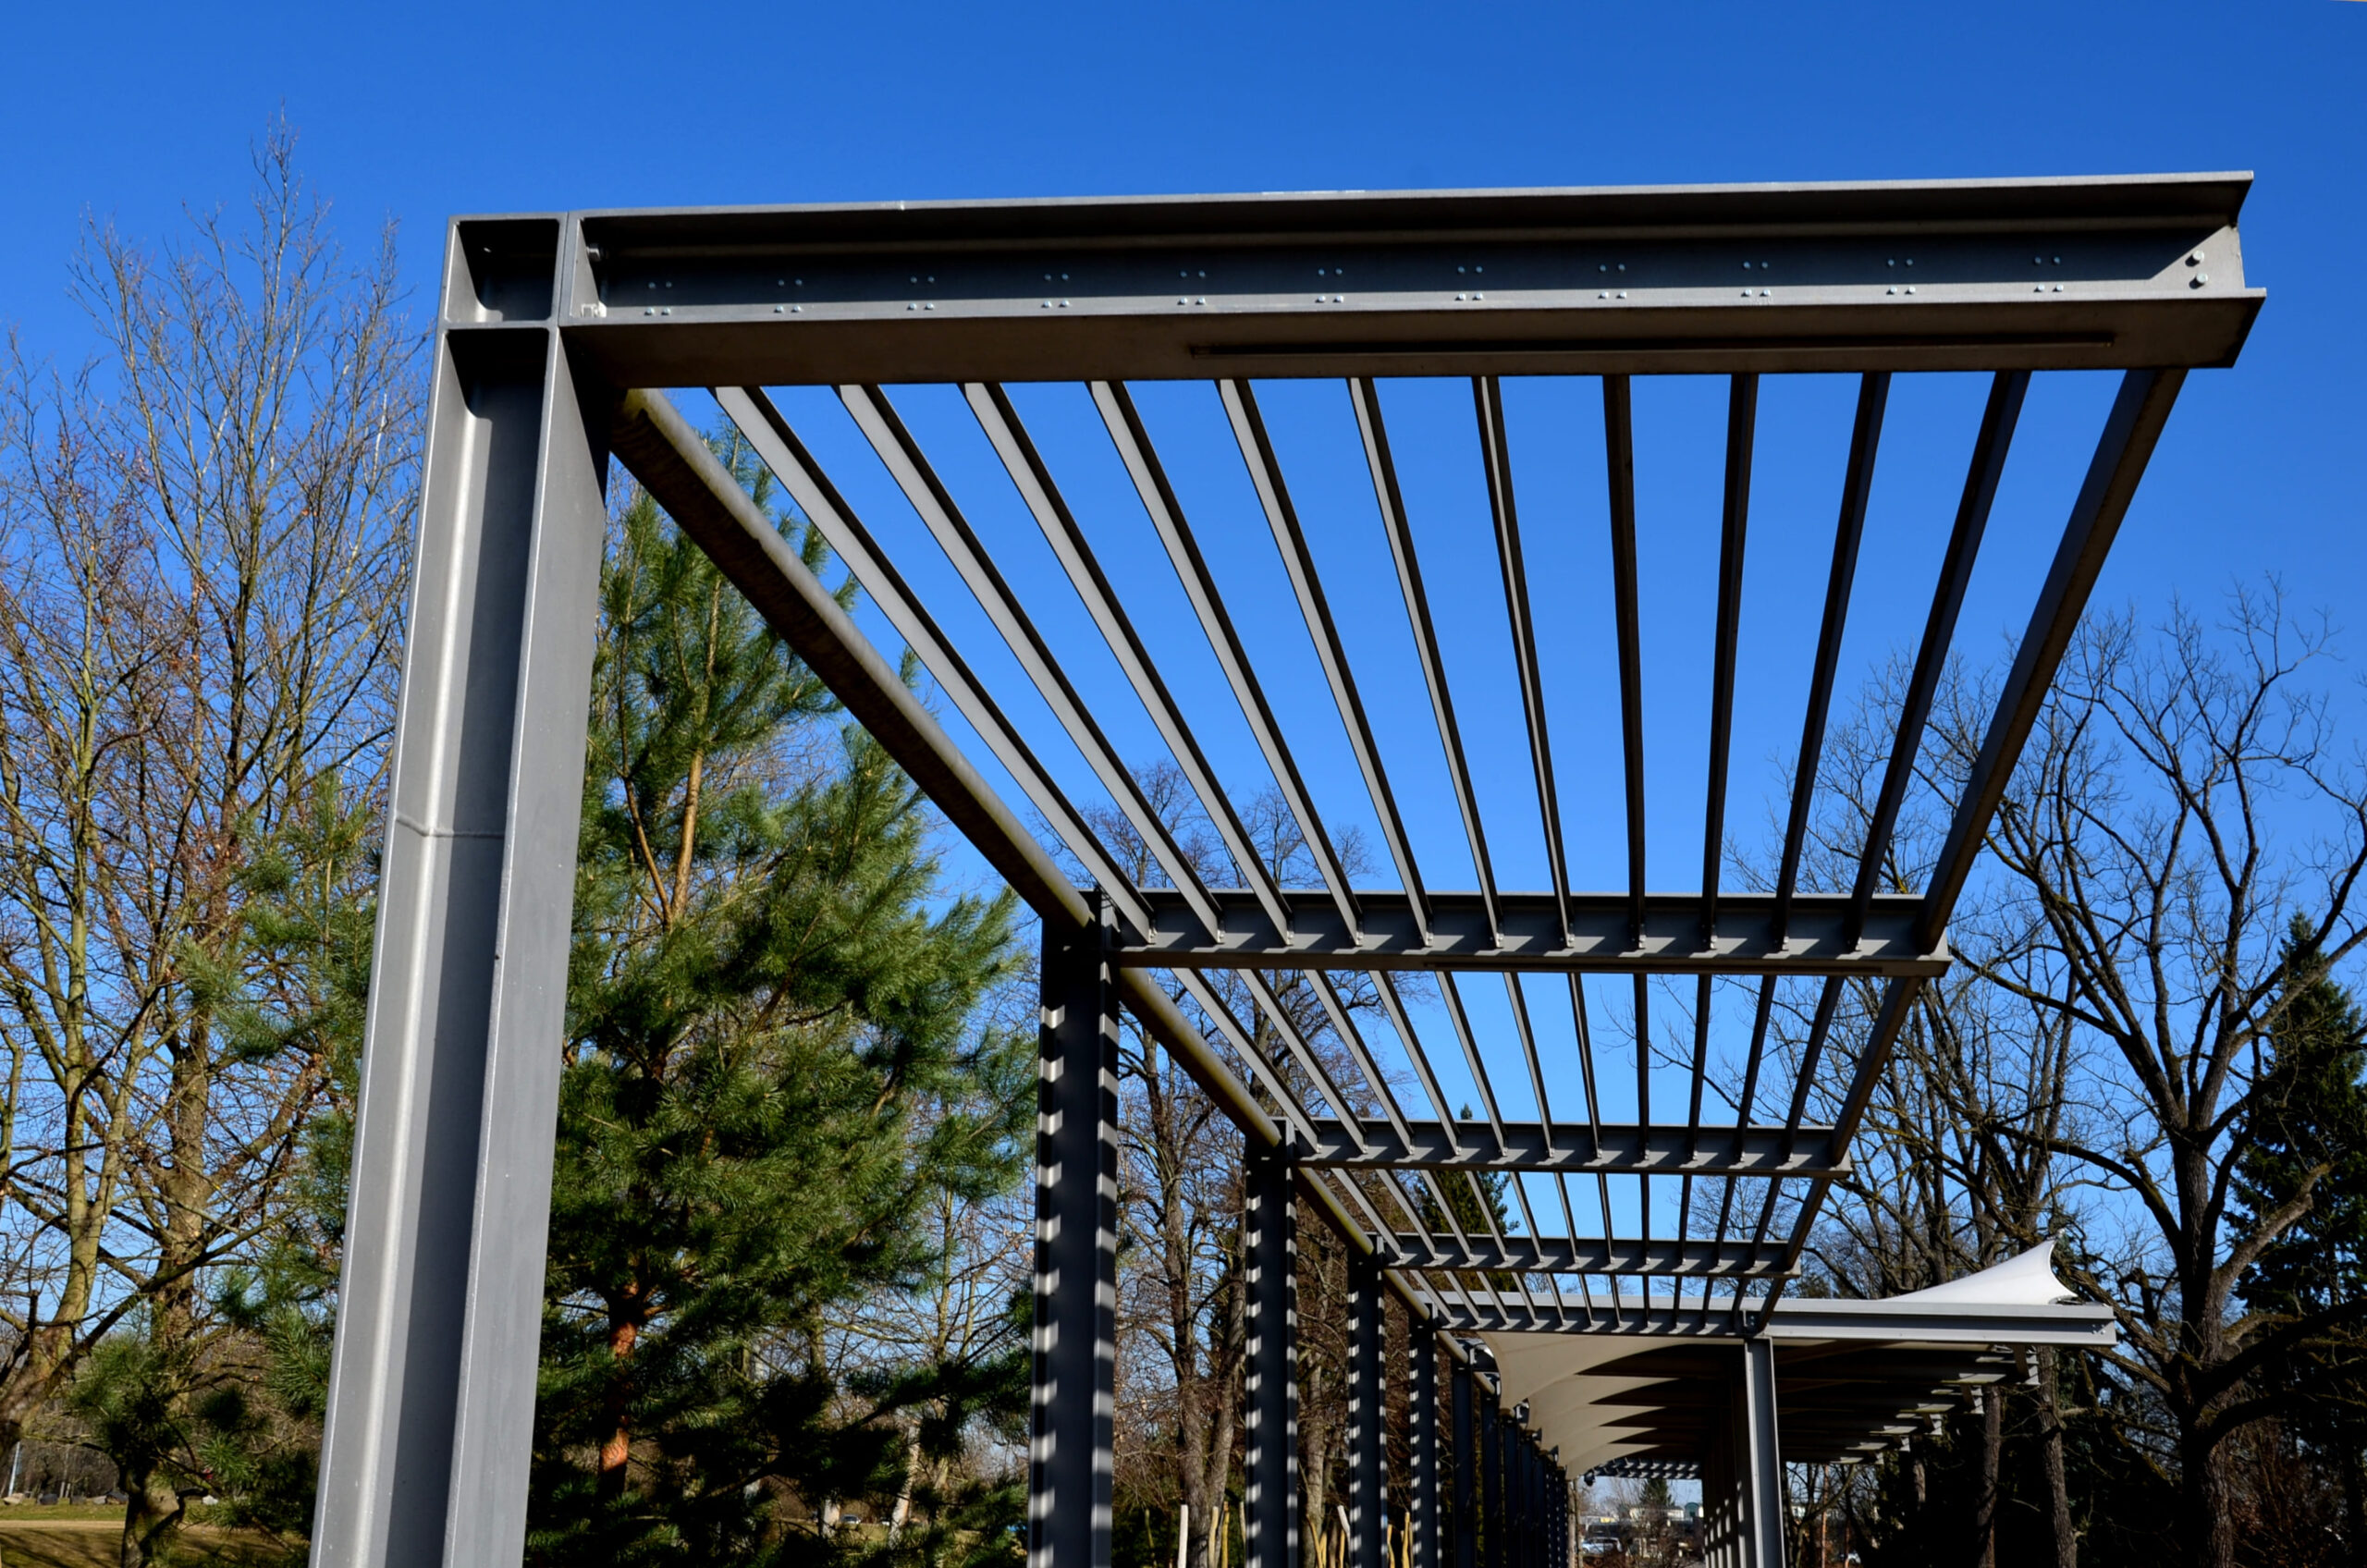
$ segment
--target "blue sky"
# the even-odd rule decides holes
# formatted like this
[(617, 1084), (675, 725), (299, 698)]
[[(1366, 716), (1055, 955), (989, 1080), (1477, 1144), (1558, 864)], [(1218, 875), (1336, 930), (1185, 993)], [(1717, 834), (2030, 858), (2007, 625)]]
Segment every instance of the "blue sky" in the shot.
[[(36, 6), (10, 18), (0, 204), (0, 313), (35, 355), (70, 364), (89, 349), (85, 325), (64, 295), (64, 266), (88, 214), (153, 236), (170, 229), (178, 205), (240, 200), (250, 145), (282, 108), (301, 132), (302, 164), (361, 242), (384, 216), (401, 220), (403, 263), (423, 318), (448, 214), (595, 206), (1218, 190), (2045, 175), (2250, 168), (2260, 178), (2244, 216), (2248, 278), (2271, 295), (2238, 368), (2192, 377), (2099, 593), (2101, 602), (2214, 599), (2235, 579), (2281, 573), (2301, 604), (2362, 621), (2367, 460), (2367, 4), (2281, 0), (2250, 6)], [(1618, 885), (1617, 802), (1611, 709), (1569, 672), (1599, 668), (1601, 452), (1591, 384), (1516, 386), (1508, 401), (1534, 580), (1575, 588), (1541, 614), (1578, 883)], [(1669, 701), (1650, 746), (1693, 791), (1654, 790), (1654, 883), (1688, 886), (1698, 877), (1701, 665), (1711, 605), (1703, 549), (1714, 549), (1723, 386), (1691, 378), (1637, 387), (1647, 662)], [(1764, 397), (1732, 828), (1755, 832), (1772, 757), (1791, 744), (1848, 429), (1850, 388), (1834, 379), (1793, 378)], [(1983, 390), (1976, 378), (1920, 378), (1895, 390), (1851, 636), (1860, 672), (1918, 629)], [(1985, 656), (2018, 628), (2111, 390), (2103, 377), (2054, 377), (2035, 389), (1957, 645)], [(1350, 535), (1372, 525), (1338, 388), (1287, 387), (1267, 408), (1329, 570), (1386, 594), (1386, 558)], [(1391, 414), (1466, 432), (1406, 465), (1417, 523), (1436, 531), (1479, 505), (1466, 393), (1404, 388)], [(1490, 553), (1438, 545), (1425, 562), (1450, 640), (1467, 617), (1475, 681), (1502, 602)], [(1515, 709), (1470, 717), (1486, 790), (1534, 823)], [(1185, 450), (1222, 435), (1204, 387), (1145, 397), (1154, 424)], [(1245, 489), (1235, 459), (1180, 459), (1186, 502), (1237, 520)], [(1460, 833), (1434, 778), (1414, 809), (1448, 887)], [(916, 399), (907, 417), (973, 448), (948, 465), (992, 480), (961, 409)], [(1272, 572), (1240, 588), (1253, 641), (1290, 633)], [(1049, 393), (1023, 404), (1055, 459), (1087, 416)], [(1079, 494), (1125, 503), (1105, 442), (1076, 447)], [(1006, 485), (981, 527), (1024, 538)], [(1290, 680), (1283, 702), (1322, 721), (1321, 686)], [(885, 516), (896, 508), (875, 471), (854, 498)], [(1378, 716), (1383, 727), (1428, 722), (1417, 699)], [(1499, 860), (1535, 860), (1515, 827)], [(1345, 753), (1308, 765), (1338, 784)], [(1187, 699), (1215, 678), (1184, 671)]]

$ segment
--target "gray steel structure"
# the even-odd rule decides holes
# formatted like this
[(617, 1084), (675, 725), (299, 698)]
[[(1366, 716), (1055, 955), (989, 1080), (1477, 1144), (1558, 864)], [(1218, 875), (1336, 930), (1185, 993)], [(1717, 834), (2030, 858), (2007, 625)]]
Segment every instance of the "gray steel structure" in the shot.
[[(2029, 1323), (1781, 1296), (1921, 983), (1945, 969), (1947, 918), (2188, 369), (2232, 363), (2263, 297), (2245, 285), (2236, 222), (2249, 177), (1449, 192), (618, 212), (460, 218), (449, 230), (314, 1562), (342, 1568), (511, 1564), (520, 1558), (594, 612), (613, 459), (649, 490), (1040, 918), (1045, 946), (1031, 1563), (1089, 1568), (1108, 1561), (1113, 1286), (1115, 1052), (1122, 1016), (1164, 1044), (1238, 1125), (1253, 1157), (1249, 1552), (1257, 1568), (1294, 1568), (1296, 1520), (1290, 1219), (1296, 1192), (1358, 1253), (1351, 1497), (1359, 1564), (1380, 1562), (1382, 1291), (1417, 1326), (1416, 1560), (1498, 1568), (1568, 1560), (1566, 1476), (1504, 1408), (1490, 1356), (1472, 1334), (1544, 1329), (1618, 1336), (1673, 1368), (1631, 1464), (1690, 1464), (1713, 1479), (1713, 1551), (1720, 1562), (1781, 1562), (1779, 1439), (1839, 1452), (1895, 1441), (1899, 1412), (1967, 1376), (1989, 1341), (2094, 1333), (2037, 1310)], [(1774, 887), (1721, 886), (1751, 465), (1760, 377), (1845, 371), (1860, 378), (1784, 839)], [(1894, 374), (1957, 370), (1992, 378), (1852, 889), (1821, 895), (1800, 886), (1803, 845)], [(1596, 895), (1573, 887), (1523, 545), (1502, 377), (1599, 377), (1610, 521), (1625, 885)], [(1729, 379), (1699, 884), (1649, 889), (1631, 376), (1717, 374)], [(2081, 369), (2122, 374), (1982, 744), (1927, 881), (1903, 896), (1879, 876), (2032, 374)], [(1548, 882), (1541, 891), (1500, 887), (1376, 377), (1468, 379)], [(1476, 886), (1450, 891), (1427, 874), (1252, 380), (1343, 381)], [(1319, 886), (1282, 887), (1005, 386), (1083, 383)], [(1213, 380), (1334, 710), (1360, 797), (1320, 801), (1189, 520), (1129, 383)], [(763, 387), (829, 386), (1025, 680), (998, 690)], [(1221, 847), (1236, 887), (1212, 886), (1146, 794), (1027, 603), (1063, 578)], [(1689, 1113), (1652, 1121), (1643, 1051), (1633, 1124), (1607, 1119), (1583, 981), (1698, 985)], [(707, 388), (975, 741), (970, 753), (713, 457), (667, 389)], [(958, 386), (1060, 578), (1002, 565), (882, 386)], [(1730, 976), (1757, 988), (1742, 1111), (1731, 1125), (1702, 1115), (1711, 983)], [(1920, 1360), (1865, 1365), (1852, 1403), (1820, 1383), (1793, 1402), (1787, 1344), (1939, 1344)], [(1421, 971), (1446, 1009), (1479, 1114), (1458, 1116), (1395, 977)], [(1770, 1000), (1788, 976), (1821, 988), (1802, 1067), (1786, 1085), (1767, 1048)], [(1475, 1173), (1508, 1172), (1523, 1235), (1470, 1234), (1454, 1194)], [(1502, 974), (1515, 1028), (1501, 1041), (1473, 1027), (1457, 976)], [(1337, 825), (1376, 824), (1394, 885), (1352, 882)], [(1574, 1031), (1540, 1046), (1521, 976), (1566, 983)], [(1015, 694), (1042, 702), (1075, 754), (1049, 762), (1011, 712)], [(1537, 1107), (1507, 1117), (1486, 1059), (1510, 1047)], [(1866, 1036), (1832, 1043), (1845, 987), (1880, 988)], [(1651, 1181), (1682, 1184), (1686, 1227), (1650, 1235)], [(1556, 1117), (1547, 1062), (1575, 1054), (1583, 1111)], [(1394, 1042), (1376, 1051), (1339, 977), (1367, 987)], [(1279, 1001), (1286, 979), (1321, 1004), (1319, 1042)], [(1612, 1234), (1613, 1182), (1637, 1193), (1641, 1234)], [(1690, 1233), (1694, 1182), (1725, 1194), (1708, 1235)], [(1572, 1177), (1599, 1195), (1604, 1233), (1581, 1233)], [(1560, 1201), (1563, 1230), (1539, 1227), (1529, 1187)], [(1813, 1086), (1837, 1093), (1830, 1124), (1807, 1120)], [(1410, 1116), (1392, 1082), (1392, 1060), (1420, 1086)], [(1511, 1292), (1457, 1270), (1519, 1270)]]

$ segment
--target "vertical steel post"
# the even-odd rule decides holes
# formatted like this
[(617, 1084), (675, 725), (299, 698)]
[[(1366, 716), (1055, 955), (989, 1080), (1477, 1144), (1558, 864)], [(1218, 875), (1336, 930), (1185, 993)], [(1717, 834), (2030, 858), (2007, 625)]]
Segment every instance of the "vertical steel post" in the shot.
[(516, 277), (495, 312), (480, 297), (479, 269), (492, 252), (464, 224), (450, 230), (394, 755), (335, 1343), (311, 1561), (319, 1568), (515, 1568), (522, 1550), (597, 582), (605, 537), (607, 391), (578, 373), (553, 322), (562, 225), (554, 217), (505, 225)]
[(1483, 1453), (1483, 1562), (1486, 1568), (1513, 1568), (1508, 1553), (1505, 1506), (1504, 1444), (1506, 1419), (1493, 1392), (1485, 1402), (1481, 1423)]
[(1035, 1273), (1034, 1392), (1030, 1472), (1030, 1568), (1106, 1568), (1110, 1552), (1116, 1287), (1119, 1017), (1115, 968), (1108, 962), (1108, 906), (1097, 891), (1095, 925), (1085, 932), (1063, 934), (1046, 926), (1042, 949)]
[(1702, 1461), (1702, 1518), (1704, 1556), (1711, 1568), (1736, 1568), (1738, 1550), (1739, 1489), (1732, 1460), (1736, 1422), (1732, 1413), (1739, 1396), (1730, 1396), (1728, 1417), (1723, 1423), (1713, 1422)]
[(1534, 1436), (1525, 1427), (1520, 1434), (1520, 1559), (1523, 1568), (1540, 1568), (1547, 1557), (1538, 1547), (1543, 1547), (1543, 1533), (1538, 1528), (1543, 1522), (1543, 1476), (1539, 1472), (1539, 1455)]
[(1478, 1568), (1478, 1485), (1479, 1469), (1478, 1439), (1475, 1428), (1474, 1374), (1467, 1361), (1457, 1358), (1451, 1372), (1453, 1434), (1453, 1481), (1452, 1532), (1454, 1549), (1453, 1568)]
[(1551, 1487), (1551, 1466), (1539, 1439), (1535, 1452), (1534, 1468), (1535, 1480), (1536, 1550), (1535, 1560), (1540, 1568), (1551, 1563), (1553, 1520)]
[(1244, 1511), (1245, 1568), (1299, 1568), (1300, 1544), (1296, 1410), (1295, 1211), (1292, 1162), (1285, 1148), (1253, 1152), (1247, 1162), (1249, 1335), (1247, 1360), (1245, 1486)]
[(1783, 1568), (1784, 1561), (1784, 1511), (1782, 1471), (1777, 1428), (1776, 1387), (1771, 1341), (1760, 1336), (1744, 1341), (1738, 1437), (1735, 1456), (1739, 1483), (1746, 1568)]
[(1507, 1561), (1511, 1568), (1534, 1568), (1529, 1550), (1527, 1508), (1527, 1442), (1516, 1412), (1507, 1418), (1505, 1464), (1506, 1480)]
[(1550, 1473), (1551, 1513), (1553, 1525), (1551, 1561), (1554, 1568), (1569, 1568), (1569, 1531), (1570, 1515), (1569, 1476), (1558, 1464), (1558, 1448)]
[(1408, 1525), (1412, 1538), (1411, 1568), (1441, 1568), (1439, 1459), (1441, 1434), (1436, 1365), (1438, 1352), (1435, 1329), (1428, 1323), (1413, 1323), (1409, 1342), (1408, 1447), (1410, 1470)]
[(1348, 1428), (1350, 1568), (1383, 1568), (1385, 1367), (1383, 1356), (1383, 1318), (1385, 1305), (1381, 1260), (1373, 1255), (1355, 1256), (1349, 1264), (1348, 1316), (1350, 1365)]

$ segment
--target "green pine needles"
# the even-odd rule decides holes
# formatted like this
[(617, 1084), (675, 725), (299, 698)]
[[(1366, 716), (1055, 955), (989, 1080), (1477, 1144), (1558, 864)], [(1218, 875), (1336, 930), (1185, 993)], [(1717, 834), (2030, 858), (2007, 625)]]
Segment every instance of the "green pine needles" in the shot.
[[(916, 1333), (907, 1363), (849, 1373), (840, 1330), (851, 1314), (885, 1295), (924, 1292), (946, 1265), (946, 1207), (1010, 1194), (1023, 1175), (1033, 1111), (1033, 1043), (1024, 1030), (987, 1024), (988, 1002), (1021, 972), (1013, 899), (948, 896), (918, 791), (644, 495), (615, 520), (604, 577), (582, 832), (549, 1258), (530, 1561), (560, 1563), (751, 1563), (895, 1555), (906, 1561), (954, 1562), (1014, 1554), (1015, 1495), (976, 1451), (1024, 1428), (1027, 1363), (1024, 1300), (1015, 1298), (1000, 1330), (947, 1362)], [(906, 1497), (910, 1528), (823, 1525), (838, 1500), (892, 1498)], [(764, 505), (767, 476), (733, 444), (717, 447)], [(816, 571), (826, 567), (820, 540), (787, 517), (781, 525)]]

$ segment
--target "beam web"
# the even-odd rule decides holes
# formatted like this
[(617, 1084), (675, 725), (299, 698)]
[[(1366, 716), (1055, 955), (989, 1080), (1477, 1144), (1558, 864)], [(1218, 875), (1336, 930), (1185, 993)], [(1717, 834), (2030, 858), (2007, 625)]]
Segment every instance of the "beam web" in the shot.
[(1606, 375), (1602, 381), (1616, 631), (1621, 690), (1622, 743), (1625, 774), (1630, 920), (1637, 946), (1641, 944), (1645, 910), (1645, 804), (1643, 762), (1643, 726), (1637, 588), (1631, 389), (1627, 375)]

